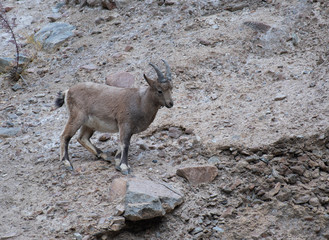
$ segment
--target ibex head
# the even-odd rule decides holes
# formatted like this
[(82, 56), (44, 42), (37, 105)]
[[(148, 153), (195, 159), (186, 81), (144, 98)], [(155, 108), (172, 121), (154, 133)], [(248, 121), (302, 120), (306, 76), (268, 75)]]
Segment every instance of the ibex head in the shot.
[(166, 72), (165, 77), (163, 74), (156, 66), (151, 63), (149, 64), (153, 67), (157, 74), (157, 80), (153, 80), (149, 78), (144, 74), (144, 77), (147, 82), (151, 88), (157, 98), (158, 102), (161, 106), (165, 106), (168, 108), (170, 108), (174, 106), (171, 94), (173, 86), (171, 76), (171, 72), (170, 68), (168, 64), (165, 60), (162, 60), (164, 63), (166, 67)]

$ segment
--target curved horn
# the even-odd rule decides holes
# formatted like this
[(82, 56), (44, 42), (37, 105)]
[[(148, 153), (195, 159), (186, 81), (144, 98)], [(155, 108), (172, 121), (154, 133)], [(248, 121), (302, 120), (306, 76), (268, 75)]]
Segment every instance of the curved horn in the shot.
[(171, 76), (171, 72), (170, 67), (166, 61), (162, 59), (162, 60), (164, 63), (166, 67), (166, 78), (169, 82), (170, 81), (172, 80)]
[(158, 81), (161, 82), (165, 82), (166, 80), (164, 76), (161, 72), (156, 66), (151, 63), (149, 63), (154, 69), (156, 72), (158, 77)]

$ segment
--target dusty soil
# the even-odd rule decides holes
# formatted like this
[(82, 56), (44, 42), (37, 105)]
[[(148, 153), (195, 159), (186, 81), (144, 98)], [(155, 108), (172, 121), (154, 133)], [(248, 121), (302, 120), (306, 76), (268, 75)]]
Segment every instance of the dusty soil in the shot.
[[(21, 131), (17, 136), (1, 139), (0, 196), (0, 239), (67, 239), (92, 238), (99, 220), (114, 214), (114, 206), (109, 200), (109, 187), (112, 180), (121, 176), (110, 163), (98, 160), (78, 144), (75, 137), (70, 143), (70, 152), (76, 173), (65, 171), (59, 160), (59, 138), (67, 117), (65, 108), (50, 112), (57, 93), (79, 82), (92, 81), (104, 84), (106, 75), (120, 71), (128, 71), (136, 76), (138, 86), (146, 86), (141, 74), (154, 74), (149, 61), (161, 66), (161, 59), (166, 59), (172, 67), (175, 105), (173, 109), (161, 109), (155, 121), (147, 131), (133, 137), (129, 157), (133, 171), (132, 175), (168, 182), (185, 194), (185, 201), (177, 210), (144, 229), (132, 224), (131, 228), (108, 238), (115, 239), (329, 239), (329, 160), (328, 41), (329, 4), (325, 1), (296, 0), (238, 1), (174, 1), (170, 4), (158, 5), (159, 1), (120, 1), (120, 7), (110, 11), (99, 8), (64, 6), (60, 9), (61, 17), (58, 21), (69, 23), (77, 27), (75, 36), (53, 53), (45, 53), (29, 37), (47, 23), (55, 5), (54, 1), (8, 1), (3, 3), (14, 7), (6, 16), (17, 17), (15, 31), (23, 45), (22, 52), (33, 60), (25, 71), (24, 77), (29, 85), (14, 93), (1, 75), (1, 127), (20, 127)], [(193, 186), (175, 174), (177, 167), (207, 164), (210, 159), (219, 169), (219, 175), (212, 183)], [(14, 48), (9, 42), (9, 36), (1, 29), (1, 56), (13, 56)], [(118, 137), (115, 133), (108, 142), (99, 142), (100, 132), (92, 138), (100, 148), (110, 150), (116, 148)], [(127, 46), (133, 47), (125, 52)]]

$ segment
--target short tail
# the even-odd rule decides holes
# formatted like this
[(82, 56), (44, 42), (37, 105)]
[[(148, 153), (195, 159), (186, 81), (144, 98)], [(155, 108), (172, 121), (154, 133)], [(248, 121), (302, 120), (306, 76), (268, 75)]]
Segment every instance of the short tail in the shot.
[(51, 110), (55, 110), (63, 106), (65, 102), (65, 96), (66, 92), (59, 92), (57, 97), (55, 101), (55, 105), (53, 109)]

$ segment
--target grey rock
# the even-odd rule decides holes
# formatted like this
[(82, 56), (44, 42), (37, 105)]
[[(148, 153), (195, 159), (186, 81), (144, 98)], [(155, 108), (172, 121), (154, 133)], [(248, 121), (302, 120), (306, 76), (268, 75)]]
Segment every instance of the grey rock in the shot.
[(79, 233), (75, 233), (73, 234), (76, 240), (82, 240), (82, 235)]
[(311, 196), (309, 195), (304, 195), (296, 197), (297, 198), (293, 201), (297, 204), (303, 204), (309, 202), (309, 201), (311, 198)]
[(16, 83), (13, 87), (12, 85), (12, 90), (15, 91), (17, 91), (23, 89), (23, 88), (20, 84)]
[(221, 228), (217, 226), (216, 226), (212, 228), (214, 231), (219, 232), (223, 232), (225, 231)]
[(194, 235), (195, 235), (203, 231), (204, 230), (200, 227), (196, 227), (196, 229), (195, 227), (191, 233)]
[(175, 138), (176, 139), (180, 137), (183, 133), (181, 129), (177, 127), (170, 127), (168, 131), (168, 135), (172, 138)]
[(208, 159), (208, 163), (211, 164), (215, 164), (213, 165), (220, 163), (220, 161), (219, 157), (215, 156), (212, 156), (212, 157)]
[(309, 200), (309, 204), (315, 207), (316, 207), (320, 206), (320, 202), (318, 198), (316, 197), (314, 197)]
[(133, 178), (128, 181), (127, 186), (127, 190), (125, 198), (125, 212), (123, 216), (127, 219), (132, 221), (136, 221), (146, 219), (150, 219), (156, 217), (163, 216), (167, 213), (173, 210), (176, 206), (180, 205), (183, 201), (183, 197), (178, 191), (174, 190), (169, 186), (161, 184), (156, 183), (152, 181), (143, 179)]
[(12, 137), (18, 134), (21, 130), (21, 128), (17, 127), (10, 128), (6, 128), (0, 127), (0, 137)]
[[(9, 71), (10, 70), (10, 66), (14, 66), (16, 61), (16, 58), (0, 57), (0, 73), (5, 73)], [(23, 55), (20, 55), (19, 60), (19, 65), (23, 65), (30, 61), (30, 59)]]
[(50, 23), (45, 26), (35, 34), (34, 39), (37, 42), (41, 44), (43, 49), (48, 52), (52, 52), (56, 50), (60, 45), (74, 35), (72, 31), (76, 29), (75, 26), (66, 23), (60, 22), (53, 22), (55, 23)]
[(281, 101), (285, 99), (286, 97), (287, 99), (287, 96), (283, 94), (279, 94), (275, 96), (274, 101)]

